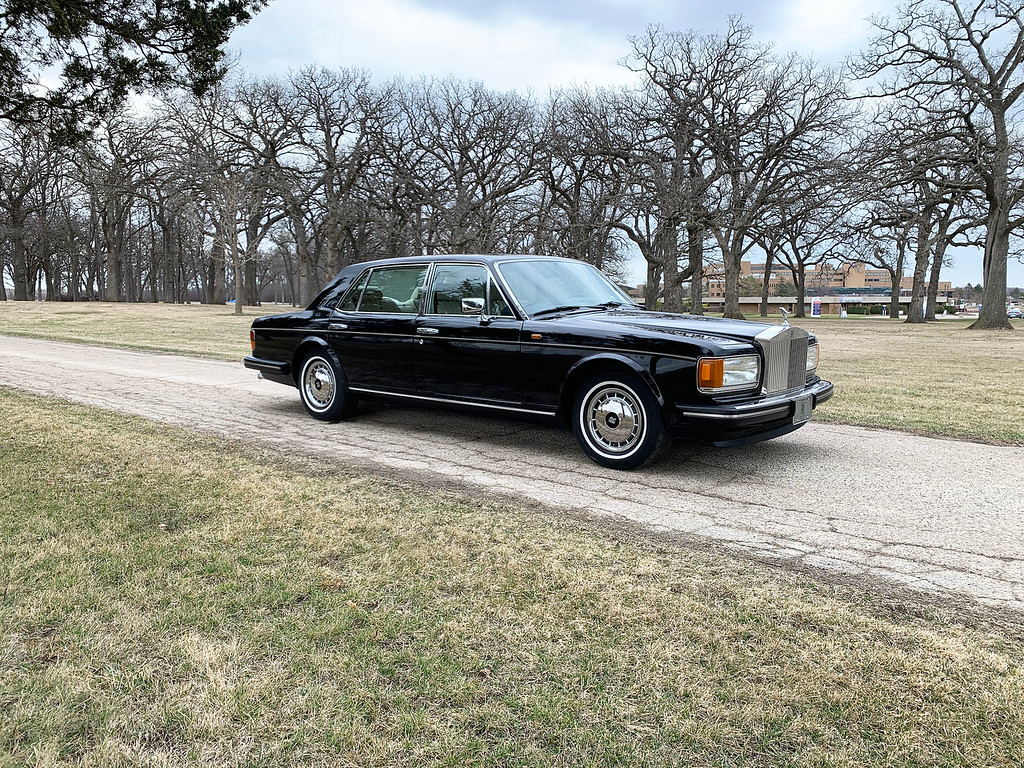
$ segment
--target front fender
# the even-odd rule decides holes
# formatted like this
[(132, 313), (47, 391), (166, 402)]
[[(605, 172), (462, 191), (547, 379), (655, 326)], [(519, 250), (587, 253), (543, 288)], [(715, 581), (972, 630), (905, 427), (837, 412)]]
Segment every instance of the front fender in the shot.
[(578, 385), (586, 377), (599, 370), (627, 370), (641, 378), (650, 388), (660, 406), (665, 406), (665, 401), (659, 386), (651, 374), (650, 368), (653, 358), (649, 355), (631, 356), (613, 352), (597, 352), (575, 362), (568, 371), (560, 393), (559, 401), (564, 411), (571, 403)]

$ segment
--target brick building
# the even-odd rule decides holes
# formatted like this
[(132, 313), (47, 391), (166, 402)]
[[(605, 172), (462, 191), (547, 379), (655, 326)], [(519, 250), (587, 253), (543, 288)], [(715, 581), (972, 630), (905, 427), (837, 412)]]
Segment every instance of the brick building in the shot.
[[(884, 294), (887, 301), (891, 287), (891, 279), (888, 271), (868, 267), (862, 263), (826, 264), (808, 266), (806, 273), (806, 297), (825, 296), (835, 293), (850, 294), (861, 288), (865, 295)], [(719, 271), (706, 276), (704, 288), (705, 301), (724, 300), (724, 275)], [(741, 264), (740, 278), (753, 277), (759, 281), (763, 279), (765, 264), (743, 260)], [(792, 283), (792, 276), (788, 269), (773, 270), (769, 283), (772, 295), (776, 294), (775, 288), (783, 283)], [(901, 295), (910, 296), (913, 284), (913, 276), (903, 276), (900, 285)], [(950, 297), (953, 287), (949, 281), (939, 281), (938, 295), (943, 298)]]

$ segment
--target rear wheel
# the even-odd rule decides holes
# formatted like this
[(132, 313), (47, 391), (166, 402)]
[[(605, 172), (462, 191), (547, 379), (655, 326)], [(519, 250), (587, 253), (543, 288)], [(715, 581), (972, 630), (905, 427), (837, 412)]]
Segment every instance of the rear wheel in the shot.
[(667, 452), (671, 442), (663, 427), (659, 404), (648, 386), (636, 376), (622, 372), (607, 372), (590, 377), (579, 390), (574, 403), (573, 426), (577, 440), (590, 458), (602, 466), (620, 469), (631, 469), (657, 461)]
[(298, 385), (302, 402), (308, 413), (316, 419), (327, 421), (337, 421), (351, 414), (356, 404), (355, 396), (348, 390), (346, 377), (340, 364), (331, 352), (324, 350), (315, 352), (307, 357), (303, 363), (298, 381)]

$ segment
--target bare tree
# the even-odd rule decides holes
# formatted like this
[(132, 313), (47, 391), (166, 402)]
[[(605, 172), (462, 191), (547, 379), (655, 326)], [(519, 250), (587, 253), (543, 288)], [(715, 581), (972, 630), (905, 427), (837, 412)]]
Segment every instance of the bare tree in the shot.
[(618, 155), (606, 150), (615, 143), (609, 138), (614, 130), (613, 99), (605, 91), (589, 92), (578, 89), (553, 95), (548, 105), (540, 148), (543, 183), (533, 250), (540, 253), (549, 252), (585, 261), (614, 273), (621, 269), (622, 256), (613, 224), (621, 219), (625, 184)]
[[(688, 33), (668, 33), (658, 27), (650, 27), (643, 37), (632, 38), (633, 52), (626, 65), (644, 76), (642, 89), (631, 102), (625, 100), (621, 111), (632, 110), (632, 119), (622, 121), (631, 126), (624, 149), (630, 185), (630, 221), (619, 224), (648, 261), (648, 292), (645, 305), (653, 309), (659, 280), (664, 279), (664, 307), (671, 312), (681, 309), (682, 284), (691, 279), (691, 307), (694, 312), (701, 312), (700, 289), (704, 270), (705, 246), (711, 231), (711, 191), (719, 176), (710, 139), (711, 129), (705, 107), (712, 94), (708, 86), (717, 81), (716, 68), (729, 53), (729, 40)], [(685, 254), (687, 266), (680, 268), (680, 257)]]
[[(322, 254), (324, 278), (354, 261), (366, 257), (360, 235), (361, 229), (370, 216), (369, 198), (377, 191), (365, 181), (375, 156), (381, 121), (385, 120), (390, 93), (371, 84), (368, 73), (358, 70), (330, 70), (310, 67), (293, 74), (290, 79), (293, 95), (302, 116), (300, 139), (307, 161), (304, 165), (290, 164), (288, 196), (293, 231), (310, 224), (315, 227), (312, 238), (321, 248), (305, 242), (300, 252), (308, 259), (315, 255), (318, 263)], [(311, 265), (302, 271), (307, 275), (304, 294), (309, 300), (319, 287), (318, 270)], [(304, 206), (311, 218), (297, 217), (296, 205)], [(306, 202), (298, 201), (294, 195), (302, 190)]]
[(41, 210), (43, 203), (41, 191), (51, 172), (52, 154), (46, 134), (33, 127), (0, 122), (0, 217), (0, 237), (6, 242), (13, 281), (13, 298), (17, 301), (29, 301), (34, 295), (35, 276), (38, 266), (31, 263), (29, 248), (33, 218)]
[(524, 230), (530, 230), (534, 217), (531, 206), (521, 204), (538, 178), (537, 150), (538, 118), (534, 102), (517, 95), (492, 93), (479, 84), (445, 80), (407, 85), (397, 90), (399, 114), (388, 133), (387, 157), (393, 162), (392, 173), (402, 190), (403, 204), (412, 235), (423, 252), (500, 252)]
[(892, 76), (874, 89), (876, 94), (913, 99), (921, 110), (944, 121), (959, 123), (969, 144), (987, 203), (986, 230), (983, 266), (984, 288), (983, 308), (972, 328), (991, 329), (1011, 328), (1003, 312), (1011, 234), (1015, 226), (1011, 212), (1024, 196), (1018, 123), (1024, 86), (1024, 13), (1018, 4), (1001, 0), (915, 0), (900, 8), (895, 18), (873, 18), (878, 33), (861, 59), (859, 73), (864, 77)]
[(767, 255), (760, 313), (761, 317), (768, 317), (769, 279), (775, 264), (789, 268), (796, 297), (794, 316), (804, 318), (808, 269), (843, 255), (845, 232), (843, 224), (853, 205), (853, 201), (842, 185), (843, 176), (838, 168), (821, 165), (816, 171), (794, 176), (794, 182), (780, 199), (771, 206), (755, 228), (755, 238)]

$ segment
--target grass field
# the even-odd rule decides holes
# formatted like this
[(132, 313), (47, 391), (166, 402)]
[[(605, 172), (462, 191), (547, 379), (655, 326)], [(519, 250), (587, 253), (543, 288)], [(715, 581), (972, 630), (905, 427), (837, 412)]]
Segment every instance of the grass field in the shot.
[[(815, 414), (816, 419), (991, 442), (1024, 445), (1024, 333), (968, 331), (968, 320), (943, 320), (925, 325), (908, 325), (897, 320), (824, 318), (796, 321), (821, 337), (823, 352), (820, 374), (836, 384), (838, 394)], [(259, 310), (248, 308), (246, 316), (234, 316), (230, 307), (194, 305), (0, 302), (0, 333), (205, 356), (236, 360), (248, 353), (248, 325)], [(267, 307), (261, 312), (284, 311)]]
[(795, 320), (822, 340), (821, 375), (837, 384), (836, 396), (816, 414), (815, 418), (859, 425), (897, 429), (967, 439), (1024, 445), (1024, 335), (1019, 329), (1011, 332), (988, 332), (968, 330), (971, 320), (944, 320), (924, 325), (910, 325), (889, 319), (832, 319)]
[(965, 625), (939, 608), (877, 609), (870, 597), (719, 555), (631, 543), (539, 512), (247, 452), (235, 445), (134, 419), (0, 390), (0, 766), (572, 766), (1018, 766), (1024, 764), (1024, 641), (1013, 634)]

